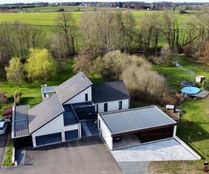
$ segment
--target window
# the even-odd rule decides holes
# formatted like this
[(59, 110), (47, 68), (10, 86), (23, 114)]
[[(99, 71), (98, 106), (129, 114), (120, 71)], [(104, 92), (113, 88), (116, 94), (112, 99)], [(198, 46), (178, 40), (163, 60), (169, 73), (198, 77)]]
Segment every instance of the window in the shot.
[(98, 118), (98, 129), (100, 129), (100, 120)]
[(85, 96), (85, 101), (88, 101), (88, 93), (86, 93)]
[(95, 111), (96, 112), (98, 112), (98, 104), (96, 104)]
[(123, 109), (122, 108), (122, 101), (119, 101), (119, 110)]
[(108, 111), (108, 103), (104, 103), (104, 112)]
[(65, 140), (68, 141), (78, 139), (78, 130), (72, 130), (70, 131), (66, 131), (65, 134)]

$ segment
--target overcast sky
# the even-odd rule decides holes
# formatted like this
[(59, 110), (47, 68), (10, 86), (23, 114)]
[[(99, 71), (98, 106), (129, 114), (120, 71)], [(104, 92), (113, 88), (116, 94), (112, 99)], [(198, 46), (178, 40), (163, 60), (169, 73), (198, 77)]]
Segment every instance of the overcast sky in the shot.
[[(136, 0), (79, 0), (81, 1), (77, 0), (0, 0), (0, 4), (11, 3), (24, 3), (22, 2), (26, 3), (39, 2), (78, 2), (76, 1), (81, 2), (79, 1), (85, 2), (100, 1), (105, 2), (109, 2), (114, 1), (114, 2), (118, 1), (122, 2), (127, 1), (138, 1)], [(209, 2), (209, 0), (137, 0), (140, 2), (157, 2), (161, 1), (178, 2)]]

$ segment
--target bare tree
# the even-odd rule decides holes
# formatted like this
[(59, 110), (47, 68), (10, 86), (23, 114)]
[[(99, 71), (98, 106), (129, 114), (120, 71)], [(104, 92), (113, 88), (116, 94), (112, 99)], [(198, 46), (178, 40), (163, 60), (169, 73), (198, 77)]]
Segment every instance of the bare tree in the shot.
[(120, 49), (123, 51), (129, 52), (132, 48), (134, 44), (133, 43), (134, 39), (135, 23), (134, 19), (131, 13), (127, 12), (121, 13), (123, 12), (121, 12), (102, 10), (103, 11), (88, 12), (84, 13), (81, 19), (81, 32), (84, 44), (84, 47), (91, 51), (92, 57), (96, 58), (95, 57), (103, 55), (109, 51), (113, 50)]
[(75, 44), (76, 40), (77, 26), (76, 27), (75, 22), (73, 16), (69, 13), (65, 12), (61, 12), (58, 16), (57, 21), (56, 19), (57, 25), (55, 31), (57, 38), (59, 37), (60, 40), (62, 40), (63, 44), (62, 46), (66, 47), (66, 56), (75, 55), (76, 51), (75, 50)]
[(153, 13), (145, 16), (144, 16), (141, 22), (141, 26), (140, 30), (141, 32), (142, 46), (144, 50), (145, 54), (148, 53), (149, 53), (149, 49), (152, 47), (154, 47), (155, 51), (156, 56), (157, 55), (157, 51), (159, 42), (159, 38), (162, 30), (161, 29), (161, 21), (159, 20), (160, 18), (160, 14)]
[(165, 37), (165, 39), (167, 42), (169, 46), (172, 51), (175, 51), (175, 48), (178, 48), (179, 44), (179, 26), (177, 18), (175, 14), (171, 12), (167, 11), (162, 14), (162, 23), (163, 33)]

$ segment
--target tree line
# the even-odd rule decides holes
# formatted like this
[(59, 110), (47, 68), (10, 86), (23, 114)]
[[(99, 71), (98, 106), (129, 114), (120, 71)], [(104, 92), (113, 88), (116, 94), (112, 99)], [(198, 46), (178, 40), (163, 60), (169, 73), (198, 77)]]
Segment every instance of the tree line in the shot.
[[(209, 18), (208, 12), (203, 11), (189, 18), (180, 25), (179, 19), (176, 14), (170, 11), (166, 11), (157, 13), (151, 13), (141, 18), (139, 28), (136, 24), (138, 19), (137, 20), (129, 10), (125, 12), (109, 10), (100, 10), (102, 11), (88, 12), (84, 12), (79, 25), (77, 25), (71, 13), (62, 12), (58, 14), (56, 21), (56, 25), (52, 27), (52, 31), (50, 35), (43, 27), (35, 26), (21, 23), (17, 21), (13, 22), (5, 22), (0, 25), (0, 64), (1, 76), (5, 76), (5, 67), (8, 66), (12, 57), (18, 58), (23, 65), (28, 62), (28, 58), (30, 57), (30, 50), (35, 48), (42, 49), (47, 49), (49, 53), (48, 57), (52, 57), (58, 64), (61, 70), (65, 64), (65, 60), (70, 56), (77, 57), (75, 67), (76, 70), (80, 70), (89, 71), (86, 65), (90, 65), (97, 57), (102, 56), (110, 51), (119, 50), (122, 52), (132, 54), (141, 53), (147, 56), (154, 55), (153, 62), (161, 58), (169, 60), (173, 53), (184, 53), (188, 56), (194, 59), (201, 58), (205, 61), (208, 61), (209, 57)], [(163, 60), (162, 62), (167, 62)]]

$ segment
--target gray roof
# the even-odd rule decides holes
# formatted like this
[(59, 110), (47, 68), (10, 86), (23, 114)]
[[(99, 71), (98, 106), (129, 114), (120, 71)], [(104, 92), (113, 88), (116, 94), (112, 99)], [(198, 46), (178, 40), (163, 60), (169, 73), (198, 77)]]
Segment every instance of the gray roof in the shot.
[(22, 137), (25, 136), (29, 135), (28, 122), (28, 114), (27, 114), (29, 109), (29, 105), (18, 105), (20, 106), (15, 106), (13, 121), (13, 132), (14, 130), (12, 138)]
[(113, 101), (125, 99), (129, 99), (130, 97), (129, 93), (123, 81), (119, 80), (117, 81), (109, 82), (101, 84), (96, 84), (92, 86), (92, 99), (94, 103), (97, 103), (109, 101)]
[(58, 96), (60, 101), (62, 104), (66, 102), (70, 99), (72, 98), (87, 88), (92, 85), (92, 82), (81, 72), (77, 74), (57, 87), (56, 88), (56, 92)]
[(53, 94), (49, 99), (43, 101), (39, 104), (34, 107), (28, 111), (29, 117), (29, 132), (32, 133), (50, 121), (55, 118), (59, 115), (64, 112), (64, 109), (62, 105), (60, 103), (57, 94)]
[(112, 112), (104, 113), (100, 114), (102, 118), (106, 124), (109, 128), (112, 134), (118, 134), (128, 132), (136, 131), (145, 129), (158, 127), (163, 126), (176, 124), (176, 121), (175, 121), (157, 107), (155, 106), (150, 106), (148, 107), (136, 108), (132, 109), (122, 110), (116, 112)]

